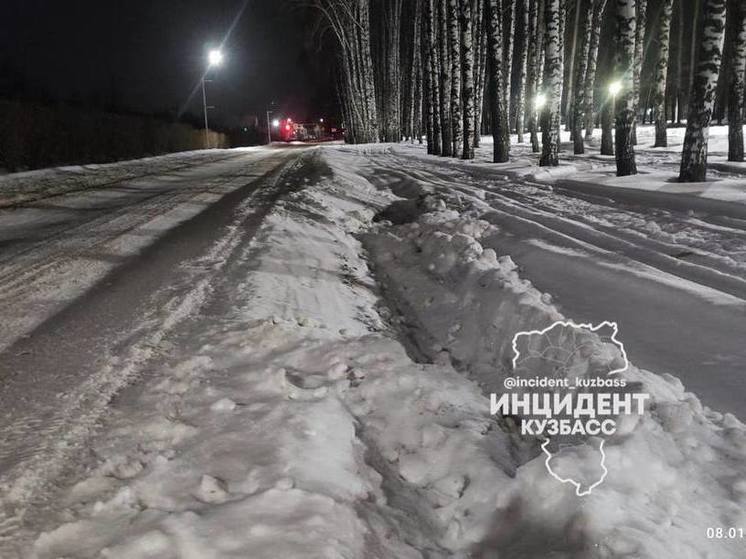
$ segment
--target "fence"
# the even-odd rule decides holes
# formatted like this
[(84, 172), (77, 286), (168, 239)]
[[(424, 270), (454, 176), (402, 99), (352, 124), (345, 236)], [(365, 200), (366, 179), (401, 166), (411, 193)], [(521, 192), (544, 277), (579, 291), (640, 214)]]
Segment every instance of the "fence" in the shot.
[[(170, 123), (154, 117), (118, 114), (67, 106), (47, 106), (14, 101), (0, 100), (0, 167), (10, 171), (16, 171), (68, 164), (87, 163), (101, 163), (166, 153), (205, 148), (205, 132), (183, 123)], [(229, 140), (225, 134), (209, 131), (209, 147), (229, 147)]]

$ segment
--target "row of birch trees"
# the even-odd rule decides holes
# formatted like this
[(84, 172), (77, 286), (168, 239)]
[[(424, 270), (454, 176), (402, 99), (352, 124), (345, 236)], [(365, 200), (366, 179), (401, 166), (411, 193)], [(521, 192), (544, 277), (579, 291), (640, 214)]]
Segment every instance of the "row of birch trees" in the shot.
[(618, 176), (636, 174), (635, 149), (638, 123), (655, 124), (655, 147), (667, 147), (669, 126), (687, 125), (679, 173), (681, 181), (702, 181), (706, 177), (708, 129), (713, 119), (729, 124), (729, 160), (743, 162), (744, 82), (746, 71), (746, 0), (304, 0), (316, 9), (333, 38), (337, 57), (337, 86), (349, 143), (426, 141), (429, 154), (471, 159), (483, 133), (492, 133), (494, 162), (509, 161), (512, 133), (519, 143), (527, 141), (543, 166), (558, 166), (561, 157), (561, 127), (570, 132), (573, 153), (582, 155), (599, 127), (601, 154), (615, 156)]

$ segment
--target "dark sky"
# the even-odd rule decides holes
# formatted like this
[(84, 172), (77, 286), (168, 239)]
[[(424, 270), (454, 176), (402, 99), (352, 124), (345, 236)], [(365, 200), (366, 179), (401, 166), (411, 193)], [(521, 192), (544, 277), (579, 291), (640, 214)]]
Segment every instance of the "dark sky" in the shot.
[[(210, 46), (221, 42), (245, 0), (1, 0), (0, 5), (0, 96), (43, 98), (109, 106), (144, 112), (176, 111), (186, 101), (204, 69), (206, 53)], [(214, 118), (224, 124), (236, 124), (242, 115), (263, 114), (267, 103), (275, 100), (288, 115), (300, 119), (333, 116), (335, 101), (327, 56), (317, 53), (310, 31), (314, 15), (292, 7), (292, 0), (248, 0), (248, 4), (224, 48), (226, 59), (223, 66), (211, 76), (215, 81), (208, 83), (209, 103), (216, 106)], [(201, 97), (198, 93), (186, 110), (199, 116), (201, 109)]]

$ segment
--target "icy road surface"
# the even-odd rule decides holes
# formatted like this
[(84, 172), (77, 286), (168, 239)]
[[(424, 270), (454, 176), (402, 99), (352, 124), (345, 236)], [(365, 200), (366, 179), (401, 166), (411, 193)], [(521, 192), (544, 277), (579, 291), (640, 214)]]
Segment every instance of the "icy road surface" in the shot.
[[(30, 173), (36, 186), (47, 181), (56, 188), (36, 189), (33, 198), (0, 210), (0, 306), (3, 318), (0, 327), (0, 407), (3, 427), (0, 442), (0, 468), (4, 481), (26, 477), (29, 486), (17, 485), (33, 495), (34, 487), (57, 475), (69, 451), (96, 423), (112, 396), (142, 371), (141, 366), (155, 355), (160, 342), (176, 325), (198, 309), (239, 241), (246, 242), (274, 199), (286, 188), (282, 178), (305, 150), (256, 148), (189, 153), (78, 170), (78, 188), (61, 188), (57, 170)], [(13, 185), (23, 176), (9, 176)]]
[(418, 147), (396, 147), (386, 150), (370, 151), (365, 175), (376, 184), (388, 186), (404, 197), (426, 191), (455, 194), (465, 206), (473, 205), (483, 211), (482, 218), (499, 227), (502, 233), (486, 243), (500, 254), (509, 254), (521, 269), (521, 276), (530, 280), (540, 291), (549, 292), (564, 314), (578, 321), (597, 323), (607, 320), (617, 322), (631, 360), (645, 369), (676, 375), (709, 406), (743, 417), (746, 400), (746, 221), (705, 212), (681, 212), (648, 203), (619, 202), (609, 197), (592, 196), (562, 187), (561, 180), (553, 187), (533, 180), (511, 177), (493, 167), (429, 157)]

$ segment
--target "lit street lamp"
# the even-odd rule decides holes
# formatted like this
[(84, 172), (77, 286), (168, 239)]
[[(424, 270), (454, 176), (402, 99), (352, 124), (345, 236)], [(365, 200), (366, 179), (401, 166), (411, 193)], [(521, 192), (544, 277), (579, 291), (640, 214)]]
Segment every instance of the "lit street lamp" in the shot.
[[(268, 145), (272, 143), (271, 131), (270, 124), (270, 115), (276, 111), (271, 108), (266, 111), (267, 136)], [(271, 128), (279, 128), (280, 124), (280, 119), (274, 118), (271, 122)], [(274, 102), (270, 104), (270, 107), (275, 107)]]
[(208, 53), (208, 60), (209, 66), (220, 66), (223, 61), (223, 54), (220, 50), (214, 49)]
[(622, 90), (622, 85), (620, 81), (615, 81), (609, 84), (609, 93), (614, 97), (616, 97), (618, 93)]
[[(207, 71), (202, 77), (201, 82), (203, 103), (203, 107), (205, 130), (205, 147), (209, 149), (209, 137), (208, 110), (206, 95), (205, 78)], [(210, 68), (220, 66), (223, 61), (223, 53), (217, 49), (209, 50), (208, 57), (208, 72)]]
[(536, 96), (535, 101), (535, 106), (537, 110), (541, 109), (546, 103), (546, 95), (541, 93)]

